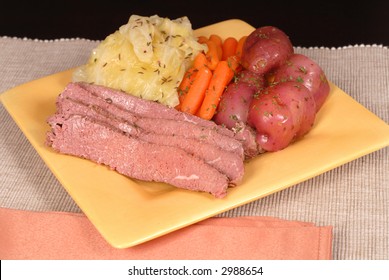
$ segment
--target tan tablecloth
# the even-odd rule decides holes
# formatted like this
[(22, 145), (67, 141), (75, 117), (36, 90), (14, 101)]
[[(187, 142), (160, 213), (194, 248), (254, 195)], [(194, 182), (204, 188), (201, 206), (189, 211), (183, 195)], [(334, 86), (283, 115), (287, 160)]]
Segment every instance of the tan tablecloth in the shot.
[[(330, 225), (334, 226), (333, 259), (389, 259), (389, 148), (384, 148), (302, 183), (272, 195), (224, 213), (219, 217), (252, 216), (273, 216), (286, 219), (312, 222), (318, 225)], [(47, 167), (1, 104), (0, 106), (0, 207), (28, 210), (80, 212), (81, 211)], [(320, 64), (330, 80), (387, 123), (389, 123), (389, 47), (374, 46), (350, 46), (336, 49), (324, 48), (308, 48), (296, 47), (296, 52), (310, 56)], [(82, 39), (43, 41), (16, 38), (0, 37), (0, 93), (17, 85), (83, 64), (87, 59), (91, 50), (99, 42)]]

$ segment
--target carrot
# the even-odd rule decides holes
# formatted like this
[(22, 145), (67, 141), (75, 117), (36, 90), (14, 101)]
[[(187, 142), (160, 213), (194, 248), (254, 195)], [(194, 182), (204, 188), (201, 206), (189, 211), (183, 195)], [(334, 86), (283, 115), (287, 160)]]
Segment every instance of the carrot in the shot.
[(199, 52), (196, 56), (193, 62), (193, 67), (197, 69), (199, 69), (203, 67), (204, 66), (208, 66), (209, 62), (206, 56), (203, 52)]
[(208, 50), (206, 54), (207, 59), (209, 62), (209, 68), (212, 70), (214, 70), (220, 60), (218, 56), (217, 45), (214, 41), (208, 40), (207, 42)]
[(205, 44), (208, 40), (209, 39), (205, 36), (200, 36), (197, 38), (197, 42), (201, 44)]
[(240, 58), (236, 55), (231, 55), (233, 56), (229, 56), (226, 60), (229, 66), (234, 73), (239, 72), (241, 69)]
[(222, 41), (222, 39), (219, 35), (215, 34), (212, 34), (208, 37), (210, 38), (208, 39), (213, 41), (220, 46), (222, 46), (223, 39)]
[(203, 67), (199, 69), (193, 82), (181, 104), (181, 111), (192, 114), (194, 115), (200, 107), (203, 101), (205, 94), (205, 92), (208, 87), (210, 81), (212, 77), (212, 71), (207, 67)]
[(241, 57), (243, 48), (243, 46), (247, 38), (247, 36), (242, 36), (238, 41), (238, 42), (236, 50), (236, 55), (239, 57)]
[(175, 108), (180, 111), (181, 105), (190, 88), (193, 83), (199, 69), (205, 66), (208, 66), (208, 61), (204, 53), (203, 52), (199, 52), (196, 56), (193, 62), (193, 65), (186, 71), (180, 84), (178, 88), (179, 103)]
[(235, 55), (237, 46), (238, 45), (238, 41), (236, 38), (232, 37), (229, 37), (225, 39), (222, 46), (223, 51), (222, 56), (222, 60), (226, 60), (229, 57), (233, 55)]
[(217, 51), (219, 60), (221, 60), (223, 55), (223, 49), (222, 44), (223, 46), (223, 41), (221, 37), (219, 35), (215, 34), (211, 34), (208, 39), (216, 43)]
[(217, 107), (220, 101), (221, 96), (225, 89), (232, 79), (234, 74), (226, 61), (220, 61), (214, 71), (201, 106), (197, 114), (201, 118), (209, 120), (214, 116)]
[(179, 86), (178, 91), (179, 103), (175, 108), (180, 111), (181, 105), (188, 92), (190, 88), (193, 83), (198, 71), (195, 67), (191, 67), (186, 71), (182, 80)]

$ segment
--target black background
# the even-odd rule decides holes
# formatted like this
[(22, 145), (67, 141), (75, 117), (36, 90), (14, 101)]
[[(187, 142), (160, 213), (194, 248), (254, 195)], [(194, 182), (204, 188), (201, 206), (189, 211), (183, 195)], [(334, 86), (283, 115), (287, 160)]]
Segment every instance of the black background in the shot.
[(131, 14), (146, 16), (157, 15), (173, 19), (182, 16), (188, 16), (194, 29), (228, 19), (241, 19), (255, 27), (270, 25), (276, 26), (288, 34), (294, 45), (307, 47), (316, 46), (336, 47), (359, 44), (376, 44), (389, 46), (389, 1), (358, 1), (354, 3), (339, 1), (312, 0), (276, 1), (269, 0), (265, 1), (212, 1), (194, 0), (170, 1), (111, 1), (107, 0), (99, 1), (70, 1), (5, 1), (1, 4), (0, 27), (0, 36), (19, 37), (26, 37), (36, 39), (81, 38), (101, 40), (127, 22)]

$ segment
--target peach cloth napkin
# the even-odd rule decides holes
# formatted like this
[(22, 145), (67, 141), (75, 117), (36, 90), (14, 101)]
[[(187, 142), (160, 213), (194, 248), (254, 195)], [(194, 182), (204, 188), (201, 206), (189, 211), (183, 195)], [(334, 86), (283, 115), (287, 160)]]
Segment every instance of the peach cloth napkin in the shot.
[(53, 212), (38, 212), (0, 208), (0, 259), (37, 259), (41, 260), (58, 259), (129, 259), (178, 260), (191, 259), (196, 260), (209, 259), (270, 259), (274, 260), (289, 259), (332, 259), (332, 226), (316, 226), (311, 223), (296, 221), (291, 221), (270, 217), (211, 218), (134, 247), (123, 249), (115, 249), (107, 243), (90, 222), (85, 215), (77, 213)]

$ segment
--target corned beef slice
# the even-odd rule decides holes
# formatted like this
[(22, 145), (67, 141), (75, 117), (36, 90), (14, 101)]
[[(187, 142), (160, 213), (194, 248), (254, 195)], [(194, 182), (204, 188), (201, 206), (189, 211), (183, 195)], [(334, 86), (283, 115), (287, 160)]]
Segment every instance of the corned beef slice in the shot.
[[(148, 131), (138, 126), (125, 120), (116, 118), (100, 107), (91, 106), (66, 98), (61, 98), (61, 102), (59, 102), (60, 117), (65, 119), (72, 115), (83, 115), (95, 120), (133, 137), (137, 137), (142, 140), (148, 142), (161, 145), (166, 145), (180, 148), (188, 153), (198, 157), (227, 176), (230, 181), (230, 185), (238, 184), (242, 180), (244, 172), (243, 162), (241, 156), (235, 153), (224, 150), (215, 145), (205, 143), (197, 139), (184, 137), (179, 135), (164, 135)], [(53, 119), (49, 119), (49, 123), (55, 125), (58, 121), (58, 115), (54, 115)]]
[[(215, 123), (201, 119), (203, 123), (213, 123), (213, 125), (204, 126), (191, 121), (185, 121), (188, 116), (195, 117), (178, 111), (155, 102), (145, 100), (120, 92), (109, 89), (104, 90), (110, 94), (115, 91), (115, 96), (120, 96), (120, 98), (108, 97), (105, 94), (103, 97), (97, 96), (85, 89), (85, 86), (80, 87), (79, 84), (73, 83), (68, 86), (58, 99), (57, 106), (61, 112), (61, 100), (67, 98), (91, 106), (99, 107), (105, 109), (107, 112), (148, 131), (152, 131), (159, 134), (181, 136), (189, 138), (195, 138), (199, 140), (219, 147), (228, 151), (234, 151), (243, 158), (244, 154), (242, 143), (232, 137), (220, 133), (220, 131), (224, 131), (226, 128), (218, 126)], [(135, 106), (124, 106), (121, 104), (133, 104), (135, 100), (139, 100), (140, 104), (139, 108)], [(111, 100), (113, 98), (122, 102), (119, 104)], [(124, 98), (129, 98), (130, 102), (126, 102)], [(164, 118), (167, 114), (172, 118)], [(100, 90), (102, 86), (95, 86)], [(155, 111), (151, 115), (151, 110)], [(139, 115), (135, 112), (141, 112)], [(161, 115), (160, 112), (166, 112)], [(184, 118), (178, 116), (186, 116)], [(231, 134), (233, 132), (228, 130)]]
[(47, 137), (47, 144), (59, 152), (85, 158), (106, 165), (124, 175), (141, 180), (163, 182), (185, 189), (208, 192), (217, 197), (222, 197), (226, 195), (227, 187), (238, 184), (242, 180), (244, 172), (244, 152), (242, 144), (242, 139), (236, 138), (233, 132), (212, 122), (201, 119), (195, 116), (183, 113), (155, 102), (141, 99), (125, 93), (104, 87), (82, 83), (69, 83), (63, 92), (58, 96), (56, 104), (57, 112), (49, 118), (48, 122), (52, 128)]
[[(141, 99), (123, 92), (106, 87), (87, 83), (80, 82), (78, 83), (70, 83), (67, 88), (72, 89), (68, 92), (73, 98), (79, 94), (75, 93), (79, 91), (81, 87), (96, 98), (93, 99), (101, 106), (107, 106), (100, 103), (104, 102), (107, 104), (112, 104), (115, 106), (110, 106), (109, 110), (113, 109), (118, 109), (124, 112), (131, 112), (134, 116), (145, 117), (151, 119), (156, 118), (191, 123), (199, 127), (216, 130), (220, 134), (233, 138), (242, 144), (241, 153), (248, 159), (256, 156), (259, 152), (255, 140), (255, 134), (253, 130), (248, 128), (237, 130), (235, 133), (223, 126), (218, 125), (212, 121), (208, 121), (190, 114), (185, 114), (156, 102)], [(92, 98), (86, 96), (82, 98), (90, 99)], [(154, 114), (158, 111), (158, 115)]]
[[(106, 87), (87, 83), (80, 82), (76, 84), (97, 96), (103, 99), (108, 100), (119, 107), (120, 107), (135, 114), (143, 117), (154, 118), (159, 117), (157, 118), (176, 120), (190, 122), (197, 125), (216, 129), (220, 133), (227, 136), (234, 137), (234, 133), (230, 130), (213, 122), (205, 120), (196, 116), (189, 114), (184, 114), (181, 112), (158, 103), (143, 99)], [(157, 111), (159, 115), (155, 115)]]
[(102, 99), (106, 99), (122, 108), (142, 117), (155, 118), (155, 112), (158, 111), (158, 118), (173, 120), (190, 122), (199, 126), (216, 129), (219, 133), (236, 139), (240, 141), (243, 147), (243, 151), (246, 158), (249, 159), (254, 157), (263, 151), (258, 150), (258, 147), (255, 140), (256, 135), (253, 130), (246, 126), (243, 127), (235, 133), (232, 131), (211, 121), (208, 121), (190, 114), (184, 114), (172, 108), (167, 107), (159, 103), (141, 99), (107, 87), (81, 82), (76, 84), (84, 88)]
[(58, 123), (52, 127), (52, 131), (48, 134), (47, 141), (50, 146), (55, 150), (64, 154), (72, 155), (91, 160), (97, 163), (106, 165), (120, 173), (136, 179), (160, 182), (164, 182), (182, 188), (190, 190), (209, 192), (218, 198), (225, 197), (228, 186), (228, 178), (215, 169), (198, 158), (190, 155), (181, 149), (174, 147), (149, 143), (134, 137), (130, 137), (118, 131), (82, 116), (74, 115), (66, 119), (58, 119)]

